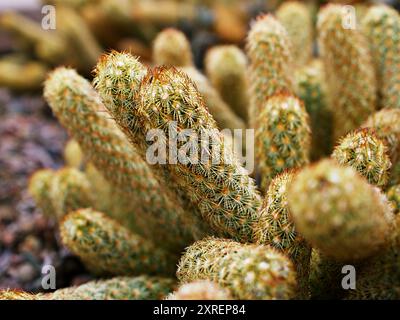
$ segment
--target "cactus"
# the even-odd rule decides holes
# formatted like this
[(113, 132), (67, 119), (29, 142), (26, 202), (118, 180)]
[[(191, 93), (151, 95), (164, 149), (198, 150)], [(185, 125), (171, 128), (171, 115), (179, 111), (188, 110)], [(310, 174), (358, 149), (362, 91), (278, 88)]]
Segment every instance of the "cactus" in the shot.
[(45, 294), (31, 294), (24, 292), (9, 290), (0, 291), (0, 300), (150, 300), (163, 299), (175, 286), (174, 280), (166, 278), (142, 276), (136, 277), (117, 277), (106, 280), (91, 281), (79, 286), (60, 289), (54, 292)]
[(80, 258), (91, 273), (98, 275), (119, 276), (130, 276), (144, 274), (173, 275), (174, 271), (174, 261), (167, 252), (157, 248), (150, 242), (142, 237), (132, 233), (127, 229), (102, 213), (91, 209), (81, 209), (70, 213), (63, 218), (60, 224), (60, 228), (61, 238), (64, 245)]
[(184, 284), (166, 298), (168, 300), (232, 300), (231, 296), (228, 290), (222, 288), (215, 283), (207, 280), (199, 280)]
[(293, 297), (296, 291), (296, 275), (292, 264), (288, 258), (271, 247), (248, 244), (242, 244), (229, 240), (212, 238), (208, 238), (196, 242), (190, 246), (182, 257), (178, 266), (177, 277), (183, 283), (190, 282), (196, 280), (209, 280), (214, 281), (223, 287), (229, 289), (235, 299), (288, 299)]
[(257, 223), (255, 229), (257, 243), (269, 245), (281, 251), (291, 258), (296, 268), (297, 276), (297, 280), (300, 290), (298, 297), (304, 298), (308, 297), (308, 277), (311, 249), (302, 237), (297, 231), (292, 221), (290, 212), (287, 201), (287, 194), (289, 186), (292, 181), (295, 174), (293, 171), (287, 171), (276, 176), (270, 184), (260, 212), (261, 217)]
[(392, 171), (390, 179), (389, 185), (392, 185), (400, 183), (400, 115), (400, 111), (397, 109), (383, 109), (370, 116), (362, 126), (363, 127), (370, 127), (375, 129), (378, 138), (382, 140), (387, 145), (391, 160), (392, 166)]
[[(157, 68), (154, 72), (150, 72), (141, 83), (139, 91), (132, 90), (138, 85), (143, 68), (134, 58), (128, 55), (115, 53), (102, 60), (97, 69), (96, 85), (102, 94), (105, 104), (134, 144), (140, 144), (143, 155), (146, 151), (148, 146), (144, 144), (148, 130), (158, 128), (163, 131), (168, 142), (170, 133), (168, 124), (175, 121), (179, 128), (192, 130), (199, 136), (206, 131), (213, 133), (217, 144), (215, 148), (221, 147), (220, 152), (224, 145), (222, 135), (218, 132), (216, 124), (204, 106), (203, 102), (196, 88), (185, 74), (174, 69)], [(253, 182), (234, 158), (231, 165), (225, 163), (222, 155), (221, 163), (210, 167), (201, 163), (192, 165), (180, 163), (159, 166), (170, 181), (176, 184), (175, 189), (184, 190), (186, 198), (187, 206), (194, 208), (189, 215), (198, 214), (213, 227), (216, 232), (222, 232), (246, 241), (252, 238), (251, 223), (257, 218), (257, 212), (261, 201), (257, 193)], [(114, 84), (118, 83), (119, 92), (108, 86), (107, 78)], [(171, 106), (179, 103), (183, 110), (174, 110)], [(170, 154), (169, 146), (165, 144), (166, 154)], [(115, 77), (115, 70), (119, 71), (120, 77)], [(124, 103), (132, 100), (131, 104)], [(135, 74), (132, 70), (137, 70)]]
[[(153, 60), (156, 65), (174, 66), (179, 68), (183, 71), (194, 81), (205, 101), (206, 106), (215, 119), (221, 129), (245, 129), (246, 125), (242, 119), (234, 113), (224, 101), (217, 90), (213, 87), (205, 76), (198, 70), (194, 66), (192, 59), (190, 44), (186, 37), (182, 32), (175, 29), (168, 29), (161, 32), (156, 39), (153, 48)], [(132, 60), (131, 64), (138, 65), (134, 61), (132, 57), (115, 54), (116, 59), (125, 60)], [(171, 46), (171, 43), (182, 43), (179, 45)], [(167, 37), (169, 41), (164, 40)]]
[(310, 156), (311, 160), (318, 160), (323, 157), (331, 154), (333, 147), (333, 141), (332, 110), (327, 101), (327, 90), (325, 80), (325, 74), (323, 65), (321, 60), (315, 59), (303, 67), (296, 69), (294, 83), (295, 88), (294, 90), (297, 96), (303, 101), (310, 118), (310, 122), (312, 134), (311, 145), (311, 152)]
[(242, 50), (235, 46), (231, 45), (222, 45), (220, 46), (216, 46), (207, 51), (205, 62), (206, 73), (212, 84), (218, 91), (226, 103), (233, 109), (235, 113), (245, 121), (248, 121), (248, 115), (249, 99), (247, 91), (248, 87), (247, 76), (247, 59)]
[(377, 5), (370, 8), (362, 21), (362, 28), (369, 40), (370, 45), (378, 81), (378, 86), (380, 97), (379, 106), (385, 108), (400, 108), (400, 58), (399, 54), (400, 50), (400, 14), (394, 9), (384, 5)]
[(128, 142), (116, 125), (109, 117), (107, 112), (99, 97), (88, 81), (82, 78), (72, 69), (60, 68), (51, 73), (45, 84), (44, 96), (59, 120), (82, 147), (90, 160), (104, 175), (107, 180), (115, 187), (115, 191), (127, 198), (129, 217), (119, 221), (123, 223), (135, 219), (129, 226), (131, 230), (140, 234), (160, 245), (171, 250), (178, 252), (194, 239), (189, 231), (197, 228), (197, 225), (191, 225), (183, 221), (182, 217), (177, 215), (179, 209), (176, 203), (172, 202), (166, 195), (163, 188), (159, 184), (146, 162)]
[(386, 146), (376, 135), (374, 130), (366, 128), (363, 128), (350, 133), (340, 140), (339, 144), (334, 149), (332, 156), (339, 164), (348, 165), (352, 167), (368, 180), (369, 183), (376, 185), (383, 188), (387, 183), (389, 178), (391, 163), (388, 154)]
[(38, 206), (46, 216), (50, 217), (61, 218), (70, 211), (84, 207), (88, 207), (93, 204), (93, 200), (89, 182), (84, 174), (74, 168), (65, 168), (55, 172), (48, 169), (42, 169), (33, 174), (29, 183), (28, 190)]
[(340, 263), (324, 255), (319, 250), (312, 249), (310, 264), (309, 283), (311, 299), (323, 300), (334, 299), (341, 299), (344, 293), (341, 283), (343, 277), (342, 270), (343, 264)]
[(267, 98), (283, 90), (292, 90), (293, 82), (291, 68), (293, 61), (290, 40), (286, 30), (272, 15), (261, 15), (253, 23), (247, 37), (247, 51), (250, 61), (249, 67), (250, 95), (250, 108), (249, 112), (250, 126), (253, 127), (255, 119), (265, 107), (265, 102)]
[(391, 201), (393, 205), (395, 214), (398, 214), (400, 211), (400, 185), (394, 185), (388, 189), (386, 193), (389, 201)]
[(171, 28), (167, 28), (158, 34), (153, 44), (153, 60), (156, 64), (170, 66), (174, 66), (178, 67), (183, 66), (189, 66), (193, 65), (193, 58), (191, 49), (191, 45), (186, 37), (181, 31)]
[(288, 1), (281, 4), (275, 13), (278, 20), (285, 28), (287, 30), (292, 46), (292, 51), (294, 62), (297, 66), (303, 66), (311, 59), (313, 46), (313, 23), (311, 13), (306, 4), (298, 1)]
[(343, 6), (330, 4), (320, 10), (318, 17), (318, 40), (322, 58), (326, 72), (328, 87), (328, 93), (329, 103), (334, 109), (334, 136), (335, 140), (360, 126), (375, 109), (376, 101), (376, 81), (372, 58), (369, 49), (368, 43), (360, 30), (356, 29), (345, 28), (342, 26), (343, 10)]
[(341, 261), (353, 261), (371, 256), (387, 244), (387, 238), (393, 219), (391, 208), (384, 195), (376, 188), (372, 186), (352, 168), (340, 166), (333, 160), (326, 159), (304, 169), (297, 174), (289, 189), (288, 200), (293, 219), (297, 229), (311, 245), (329, 257)]
[(311, 140), (308, 115), (302, 102), (291, 94), (282, 92), (274, 95), (265, 102), (264, 108), (256, 119), (255, 142), (255, 160), (262, 190), (266, 190), (267, 186), (275, 176), (286, 169), (301, 167), (309, 162), (309, 158), (310, 144)]
[(74, 168), (80, 169), (82, 166), (84, 162), (84, 155), (77, 141), (73, 139), (69, 139), (65, 145), (63, 155), (64, 153), (64, 160), (67, 166)]
[(360, 270), (357, 274), (356, 290), (350, 290), (347, 299), (365, 300), (369, 299), (374, 300), (400, 300), (400, 286), (399, 281), (400, 275), (399, 271), (400, 265), (399, 255), (400, 241), (400, 221), (399, 216), (396, 216), (396, 222), (391, 234), (391, 239), (390, 246), (380, 253), (364, 262)]

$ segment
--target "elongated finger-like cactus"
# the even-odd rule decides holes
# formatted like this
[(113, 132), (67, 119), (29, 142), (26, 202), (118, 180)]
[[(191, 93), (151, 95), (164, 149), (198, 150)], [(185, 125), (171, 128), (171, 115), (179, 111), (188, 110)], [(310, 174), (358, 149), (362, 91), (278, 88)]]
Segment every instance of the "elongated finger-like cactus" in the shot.
[(378, 82), (378, 86), (380, 97), (379, 106), (385, 108), (400, 108), (400, 19), (399, 13), (394, 9), (388, 6), (382, 5), (377, 5), (370, 8), (362, 21), (362, 27), (364, 32), (368, 38), (375, 66)]
[(308, 274), (311, 249), (302, 237), (297, 231), (292, 220), (290, 211), (288, 206), (287, 197), (289, 186), (293, 179), (295, 171), (287, 171), (275, 177), (269, 186), (266, 196), (264, 200), (260, 214), (261, 216), (255, 228), (257, 243), (269, 245), (281, 251), (290, 257), (296, 267), (297, 279), (300, 288), (300, 292), (298, 296), (304, 298), (308, 297)]
[(392, 202), (394, 209), (395, 214), (398, 214), (400, 211), (400, 185), (394, 185), (387, 190), (387, 194), (388, 200)]
[(193, 65), (193, 58), (191, 49), (191, 45), (186, 37), (181, 31), (172, 28), (168, 28), (159, 33), (154, 41), (153, 46), (153, 61), (157, 64), (161, 65), (181, 67), (182, 66), (189, 66)]
[(84, 174), (75, 168), (64, 168), (55, 172), (48, 169), (43, 169), (38, 171), (31, 177), (28, 188), (29, 192), (33, 197), (37, 205), (45, 215), (59, 219), (69, 212), (69, 211), (92, 206), (94, 201), (91, 191), (90, 183)]
[(292, 72), (291, 68), (293, 59), (291, 51), (291, 46), (289, 37), (284, 27), (271, 15), (261, 15), (253, 23), (247, 37), (247, 51), (250, 61), (249, 68), (250, 90), (250, 124), (252, 127), (256, 117), (265, 107), (265, 103), (266, 99), (274, 94), (283, 90), (291, 90), (293, 85)]
[(364, 128), (348, 134), (340, 140), (338, 145), (334, 149), (332, 156), (338, 163), (351, 166), (367, 179), (369, 183), (376, 185), (380, 187), (384, 187), (389, 179), (391, 163), (388, 154), (386, 145), (377, 137), (374, 130), (366, 128)]
[(312, 56), (313, 38), (313, 28), (311, 12), (305, 3), (298, 1), (287, 1), (280, 5), (276, 12), (276, 16), (279, 22), (284, 26), (288, 33), (292, 46), (292, 51), (294, 62), (297, 66), (302, 66), (310, 60)]
[(237, 47), (232, 45), (222, 45), (211, 48), (207, 53), (205, 60), (206, 73), (212, 84), (218, 91), (224, 100), (235, 112), (239, 116), (246, 121), (248, 120), (248, 111), (249, 105), (247, 71), (247, 58), (243, 51)]
[(310, 144), (311, 140), (308, 115), (303, 104), (299, 99), (288, 93), (279, 93), (269, 98), (264, 104), (264, 108), (256, 118), (255, 141), (255, 159), (257, 167), (257, 173), (259, 177), (262, 190), (266, 189), (273, 178), (278, 174), (286, 169), (301, 167), (309, 162)]
[(317, 58), (303, 67), (297, 69), (295, 73), (295, 87), (294, 91), (299, 98), (303, 101), (309, 115), (312, 134), (311, 145), (311, 152), (310, 156), (311, 160), (317, 160), (332, 153), (333, 145), (332, 129), (333, 131), (332, 118), (333, 114), (331, 108), (328, 104), (327, 97), (327, 92), (323, 62)]
[(188, 283), (182, 285), (174, 292), (167, 297), (167, 300), (232, 300), (231, 296), (228, 290), (219, 286), (215, 283), (207, 280), (199, 280)]
[(337, 139), (343, 135), (357, 128), (375, 110), (376, 104), (376, 81), (373, 63), (368, 44), (365, 37), (359, 29), (351, 29), (343, 25), (345, 11), (343, 6), (330, 4), (323, 8), (318, 15), (318, 40), (322, 58), (325, 67), (327, 78), (330, 105), (334, 108), (334, 138)]
[(385, 196), (376, 188), (372, 186), (352, 168), (338, 165), (334, 160), (322, 160), (316, 164), (306, 168), (297, 174), (289, 189), (288, 199), (293, 219), (298, 230), (312, 246), (318, 249), (324, 254), (335, 259), (345, 261), (352, 261), (368, 257), (375, 253), (386, 244), (392, 223), (393, 217), (391, 208)]
[[(228, 165), (220, 152), (224, 149), (223, 139), (212, 116), (208, 113), (196, 88), (188, 77), (183, 73), (174, 69), (157, 69), (146, 76), (137, 92), (141, 76), (145, 71), (135, 58), (126, 54), (113, 53), (100, 62), (97, 69), (96, 85), (102, 95), (106, 105), (133, 144), (137, 145), (142, 154), (146, 154), (149, 142), (146, 145), (146, 136), (151, 130), (159, 129), (158, 133), (163, 135), (160, 147), (165, 150), (165, 155), (174, 155), (173, 150), (174, 145), (168, 145), (168, 140), (174, 138), (174, 125), (181, 129), (187, 129), (198, 135), (199, 139), (204, 139), (204, 134), (211, 134), (216, 141), (220, 162), (215, 164), (208, 161), (211, 157), (204, 163), (200, 161), (192, 164), (179, 160), (177, 152), (174, 159), (165, 159), (167, 163), (155, 166), (161, 169), (160, 179), (164, 176), (168, 184), (180, 193), (184, 190), (184, 207), (190, 209), (188, 215), (198, 215), (214, 227), (215, 231), (229, 234), (233, 237), (247, 241), (252, 238), (251, 223), (257, 218), (257, 211), (261, 203), (260, 198), (255, 189), (255, 185), (234, 158)], [(176, 152), (185, 144), (182, 140), (176, 146)], [(117, 78), (116, 71), (121, 75)], [(181, 106), (177, 110), (174, 106)], [(197, 146), (202, 145), (200, 140)]]
[(31, 294), (24, 292), (9, 290), (0, 291), (0, 300), (150, 300), (163, 299), (175, 286), (174, 280), (166, 278), (142, 276), (136, 277), (117, 277), (105, 280), (92, 281), (79, 286), (60, 289), (54, 292), (45, 294)]
[(150, 242), (140, 236), (132, 233), (127, 229), (115, 221), (109, 218), (102, 213), (91, 209), (82, 209), (70, 213), (62, 219), (60, 226), (62, 243), (81, 259), (85, 265), (93, 274), (100, 275), (111, 275), (116, 276), (148, 274), (152, 275), (156, 274), (173, 275), (175, 263), (165, 251), (157, 248)]
[(235, 299), (288, 299), (293, 297), (296, 291), (297, 284), (295, 279), (296, 275), (292, 264), (288, 258), (271, 247), (246, 244), (241, 244), (230, 240), (210, 238), (199, 241), (190, 246), (182, 258), (178, 266), (177, 276), (180, 281), (184, 283), (196, 280), (209, 280), (214, 281), (223, 287), (228, 288)]
[(193, 239), (191, 230), (196, 229), (197, 225), (185, 223), (179, 215), (179, 206), (168, 198), (145, 161), (129, 143), (113, 121), (111, 120), (98, 95), (88, 81), (79, 76), (73, 69), (59, 68), (51, 74), (45, 85), (45, 98), (60, 121), (81, 146), (91, 162), (99, 169), (108, 181), (114, 186), (115, 190), (129, 199), (129, 206), (127, 211), (131, 213), (127, 220), (120, 218), (120, 222), (124, 223), (134, 217), (134, 221), (130, 225), (131, 230), (135, 231), (158, 244), (169, 249), (179, 251)]
[(369, 117), (362, 127), (370, 127), (374, 129), (378, 138), (384, 141), (388, 148), (392, 164), (392, 170), (389, 184), (392, 185), (400, 183), (400, 113), (399, 109), (384, 109), (375, 113)]

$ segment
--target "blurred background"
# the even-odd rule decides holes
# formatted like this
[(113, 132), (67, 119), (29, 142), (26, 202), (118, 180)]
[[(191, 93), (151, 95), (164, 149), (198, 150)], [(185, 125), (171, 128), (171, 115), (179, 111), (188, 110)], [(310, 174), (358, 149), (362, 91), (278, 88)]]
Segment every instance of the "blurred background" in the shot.
[[(113, 49), (124, 50), (141, 57), (142, 63), (151, 64), (152, 43), (158, 32), (167, 27), (174, 27), (183, 31), (191, 42), (195, 64), (202, 70), (205, 52), (211, 47), (218, 44), (235, 44), (243, 48), (250, 21), (260, 13), (272, 11), (284, 1), (276, 0), (105, 0), (55, 0), (51, 1), (29, 0), (0, 0), (0, 288), (19, 288), (35, 292), (41, 290), (41, 267), (49, 263), (57, 269), (57, 288), (80, 284), (91, 279), (79, 260), (60, 245), (54, 221), (43, 216), (26, 191), (29, 176), (36, 170), (42, 168), (60, 168), (63, 164), (63, 149), (68, 138), (64, 130), (53, 117), (42, 97), (42, 85), (48, 71), (60, 65), (67, 65), (75, 68), (83, 75), (90, 79), (92, 70), (102, 52)], [(46, 30), (42, 26), (43, 19), (52, 11), (42, 11), (44, 5), (53, 5), (56, 9), (56, 29)], [(307, 0), (307, 4), (314, 15), (325, 1)], [(383, 1), (399, 9), (400, 4), (398, 0)], [(352, 0), (335, 2), (355, 4)]]

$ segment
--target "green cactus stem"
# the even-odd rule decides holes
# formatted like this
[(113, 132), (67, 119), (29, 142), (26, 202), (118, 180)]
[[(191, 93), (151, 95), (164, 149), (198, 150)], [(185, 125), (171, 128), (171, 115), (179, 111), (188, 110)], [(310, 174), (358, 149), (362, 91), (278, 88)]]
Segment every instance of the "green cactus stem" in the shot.
[(271, 247), (259, 245), (242, 244), (229, 240), (213, 238), (208, 238), (196, 242), (187, 249), (178, 266), (177, 277), (183, 283), (199, 280), (210, 280), (215, 282), (225, 288), (229, 289), (235, 299), (289, 299), (293, 297), (296, 291), (296, 275), (292, 264), (288, 258)]
[(376, 95), (377, 87), (373, 63), (367, 40), (359, 29), (343, 28), (343, 8), (341, 5), (329, 4), (320, 10), (318, 17), (318, 40), (322, 58), (325, 68), (328, 87), (328, 95), (329, 103), (334, 109), (333, 120), (334, 118), (334, 139), (336, 140), (345, 134), (359, 127), (376, 108)]
[(393, 185), (388, 189), (386, 193), (389, 201), (391, 201), (393, 205), (395, 214), (398, 214), (400, 211), (400, 185)]
[(301, 167), (309, 162), (309, 156), (311, 140), (311, 134), (309, 126), (309, 117), (302, 102), (294, 96), (285, 92), (273, 95), (264, 104), (264, 108), (256, 118), (255, 141), (255, 159), (257, 166), (257, 174), (259, 177), (262, 190), (266, 190), (269, 184), (276, 175), (287, 169)]
[(338, 145), (334, 149), (332, 156), (339, 164), (351, 166), (369, 181), (367, 182), (383, 188), (387, 183), (390, 175), (391, 162), (388, 154), (386, 145), (377, 137), (373, 129), (363, 128), (350, 133), (340, 140)]
[(84, 155), (82, 150), (77, 141), (73, 139), (69, 139), (64, 147), (63, 154), (64, 160), (67, 166), (74, 168), (79, 169), (83, 166), (84, 162)]
[(338, 165), (334, 160), (326, 159), (304, 169), (297, 174), (290, 186), (288, 196), (289, 205), (296, 228), (312, 246), (328, 257), (341, 261), (350, 262), (369, 257), (377, 252), (387, 244), (388, 236), (393, 220), (392, 210), (385, 196), (376, 188), (368, 184), (367, 180), (359, 175), (353, 168)]
[(161, 249), (156, 248), (152, 243), (138, 235), (132, 233), (127, 229), (102, 213), (91, 209), (81, 209), (70, 213), (63, 218), (60, 224), (60, 231), (63, 244), (81, 259), (88, 270), (97, 275), (118, 276), (129, 276), (145, 274), (154, 275), (173, 275), (175, 270), (174, 259), (166, 252)]

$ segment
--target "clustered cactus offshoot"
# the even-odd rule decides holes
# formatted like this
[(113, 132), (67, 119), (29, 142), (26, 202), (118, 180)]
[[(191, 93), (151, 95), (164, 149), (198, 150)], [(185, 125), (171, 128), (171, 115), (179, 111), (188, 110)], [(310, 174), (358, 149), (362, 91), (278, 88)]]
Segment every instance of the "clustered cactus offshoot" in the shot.
[[(71, 68), (59, 67), (48, 75), (44, 85), (44, 96), (54, 114), (71, 136), (64, 150), (65, 168), (37, 170), (30, 179), (28, 191), (44, 214), (58, 223), (62, 243), (81, 260), (90, 273), (101, 278), (82, 285), (36, 294), (13, 290), (0, 290), (0, 299), (42, 300), (75, 299), (309, 299), (352, 298), (361, 299), (399, 299), (400, 128), (399, 68), (400, 21), (398, 12), (386, 6), (360, 6), (357, 14), (361, 22), (354, 28), (343, 27), (343, 6), (331, 3), (319, 10), (316, 37), (314, 33), (312, 10), (303, 3), (292, 1), (282, 4), (275, 14), (262, 14), (249, 26), (245, 54), (238, 46), (222, 45), (211, 48), (205, 56), (205, 75), (195, 66), (191, 44), (185, 34), (171, 27), (158, 33), (154, 25), (180, 21), (184, 14), (175, 8), (187, 8), (187, 21), (200, 20), (195, 4), (166, 1), (159, 6), (150, 1), (137, 1), (134, 11), (130, 2), (122, 4), (104, 0), (98, 8), (99, 19), (112, 16), (113, 25), (128, 31), (134, 15), (135, 26), (153, 46), (153, 66), (141, 62), (135, 55), (114, 51), (102, 55), (94, 68), (100, 49), (74, 10), (84, 13), (85, 3), (61, 6), (60, 31), (44, 33), (37, 24), (19, 15), (7, 14), (0, 18), (0, 25), (16, 34), (35, 55), (51, 66), (71, 63), (86, 75), (94, 67), (92, 84)], [(221, 129), (254, 129), (255, 178), (247, 171), (234, 151), (234, 142)], [(215, 5), (216, 20), (211, 19), (212, 26), (223, 39), (228, 39), (226, 26), (240, 20), (226, 8)], [(48, 67), (36, 66), (22, 82), (0, 75), (0, 83), (7, 81), (17, 88), (34, 87), (32, 77), (43, 79)], [(357, 289), (348, 292), (341, 287), (342, 266), (348, 263), (357, 268)], [(0, 70), (25, 70), (30, 66), (25, 60), (11, 59), (9, 65), (0, 64)], [(81, 53), (79, 62), (75, 61), (67, 48)], [(243, 34), (240, 24), (232, 33)]]

